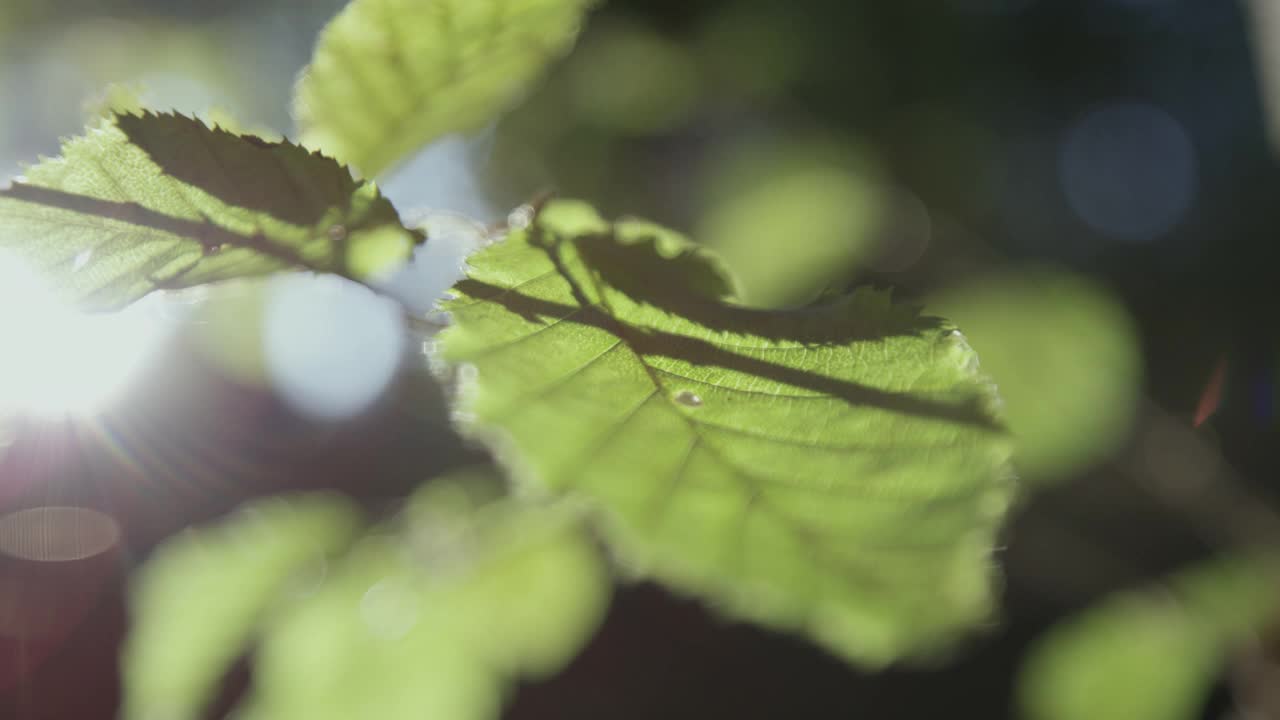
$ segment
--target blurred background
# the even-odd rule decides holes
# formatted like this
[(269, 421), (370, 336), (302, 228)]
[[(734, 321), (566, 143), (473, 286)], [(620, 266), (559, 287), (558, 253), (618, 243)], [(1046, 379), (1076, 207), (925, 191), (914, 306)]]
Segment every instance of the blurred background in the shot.
[[(435, 238), (395, 287), (424, 310), (456, 276), (460, 255), (485, 226), (546, 189), (595, 202), (607, 215), (636, 214), (682, 230), (720, 250), (742, 278), (745, 302), (765, 308), (798, 305), (858, 283), (875, 283), (958, 323), (1001, 388), (1027, 491), (999, 554), (1006, 573), (1004, 620), (938, 662), (864, 675), (798, 640), (716, 620), (694, 603), (643, 584), (621, 591), (599, 636), (560, 678), (520, 689), (508, 714), (515, 718), (873, 717), (1013, 716), (1018, 668), (1032, 640), (1056, 621), (1116, 590), (1140, 584), (1223, 549), (1275, 539), (1280, 450), (1277, 438), (1280, 180), (1276, 157), (1280, 104), (1280, 5), (1204, 0), (850, 0), (612, 0), (594, 13), (577, 49), (512, 113), (483, 131), (438, 142), (381, 183), (402, 213), (425, 219)], [(161, 539), (257, 496), (295, 488), (339, 488), (376, 508), (435, 473), (479, 458), (451, 432), (441, 393), (420, 355), (421, 340), (383, 300), (334, 280), (291, 277), (157, 299), (115, 318), (49, 317), (31, 280), (0, 262), (0, 446), (0, 590), (15, 598), (0, 611), (0, 717), (112, 718), (118, 693), (115, 654), (128, 623), (122, 594), (127, 574)], [(0, 5), (0, 181), (81, 131), (116, 82), (137, 88), (148, 107), (180, 110), (267, 133), (290, 133), (290, 86), (339, 0), (5, 0)], [(11, 547), (35, 507), (79, 508), (41, 519), (71, 546)], [(1221, 717), (1239, 702), (1226, 679), (1204, 704), (1203, 717)], [(33, 623), (30, 608), (53, 604), (55, 619)]]

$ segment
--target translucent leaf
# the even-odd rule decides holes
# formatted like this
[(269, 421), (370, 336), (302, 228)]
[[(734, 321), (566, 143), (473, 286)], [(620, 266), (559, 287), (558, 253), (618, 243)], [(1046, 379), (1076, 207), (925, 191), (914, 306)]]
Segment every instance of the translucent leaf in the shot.
[(243, 716), (276, 720), (317, 720), (446, 718), (460, 720), (498, 717), (506, 684), (519, 678), (537, 678), (555, 672), (576, 654), (601, 621), (610, 590), (603, 561), (580, 527), (579, 514), (565, 507), (535, 507), (509, 500), (488, 501), (474, 494), (474, 483), (434, 482), (410, 501), (403, 530), (372, 534), (359, 544), (319, 592), (271, 627), (255, 660), (254, 691)]
[(583, 205), (556, 202), (544, 211), (531, 231), (516, 233), (471, 258), (471, 269), (445, 307), (456, 323), (439, 338), (443, 360), (475, 366), (474, 381), (464, 387), (462, 410), (474, 432), (496, 444), (530, 492), (564, 493), (594, 501), (615, 551), (637, 571), (705, 598), (730, 615), (806, 634), (844, 657), (875, 664), (934, 646), (989, 616), (992, 608), (992, 543), (1012, 491), (1008, 442), (994, 419), (995, 394), (962, 337), (945, 323), (891, 303), (887, 294), (867, 289), (828, 305), (789, 312), (756, 311), (724, 304), (733, 287), (714, 258), (674, 233), (631, 220), (611, 227)]
[(1120, 594), (1052, 629), (1033, 650), (1022, 672), (1019, 690), (1023, 706), (1030, 720), (1191, 720), (1199, 716), (1230, 649), (1264, 628), (1280, 609), (1280, 575), (1274, 557), (1232, 557), (1183, 572), (1161, 587)]
[(584, 12), (595, 0), (354, 0), (322, 31), (313, 60), (296, 87), (295, 113), (304, 144), (324, 150), (373, 178), (427, 143), (448, 133), (475, 129), (509, 106), (549, 63), (566, 52), (576, 37)]
[(1126, 441), (1137, 407), (1141, 384), (1141, 356), (1132, 321), (1118, 300), (1080, 276), (1041, 268), (1028, 268), (992, 276), (947, 291), (927, 303), (930, 310), (944, 314), (962, 327), (970, 343), (983, 359), (983, 367), (999, 385), (1008, 424), (1018, 441), (1014, 461), (1020, 475), (1032, 481), (1064, 477), (1102, 459)]
[(358, 514), (348, 502), (334, 496), (317, 496), (270, 499), (244, 508), (214, 528), (192, 530), (164, 544), (135, 577), (131, 595), (133, 625), (123, 653), (124, 718), (195, 718), (213, 697), (226, 670), (245, 649), (252, 635), (292, 583), (314, 583), (323, 571), (326, 556), (346, 545), (358, 524)]
[(304, 269), (364, 279), (405, 262), (420, 236), (401, 227), (396, 211), (372, 184), (355, 182), (348, 171), (333, 161), (286, 142), (270, 142), (217, 129), (178, 114), (116, 115), (63, 146), (63, 156), (30, 168), (25, 178), (0, 192), (0, 245), (15, 252), (35, 270), (49, 274), (78, 302), (90, 309), (117, 309), (155, 289), (186, 287), (236, 277), (261, 275), (285, 269)]

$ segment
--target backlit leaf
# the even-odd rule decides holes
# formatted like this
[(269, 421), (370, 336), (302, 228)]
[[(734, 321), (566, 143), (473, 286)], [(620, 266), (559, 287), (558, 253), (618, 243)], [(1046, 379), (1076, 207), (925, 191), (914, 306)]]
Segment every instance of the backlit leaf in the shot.
[(381, 273), (407, 260), (419, 235), (403, 228), (395, 210), (373, 184), (356, 182), (340, 164), (292, 144), (233, 134), (178, 114), (116, 115), (63, 146), (63, 155), (30, 168), (25, 178), (0, 191), (0, 246), (14, 252), (34, 270), (45, 274), (86, 309), (117, 309), (155, 289), (187, 287), (237, 277), (262, 275), (286, 269), (303, 269), (360, 279)]
[(358, 525), (358, 514), (346, 501), (334, 496), (318, 496), (272, 499), (248, 506), (214, 528), (192, 530), (161, 547), (134, 579), (131, 600), (134, 623), (122, 656), (124, 679), (124, 718), (196, 718), (215, 694), (222, 678), (291, 583), (314, 583), (322, 575), (326, 556), (347, 544)]
[(567, 52), (576, 36), (584, 13), (595, 0), (353, 0), (322, 32), (311, 64), (301, 77), (296, 90), (295, 113), (304, 144), (318, 148), (359, 169), (367, 177), (377, 176), (440, 135), (476, 129), (513, 103), (550, 62)]
[(1019, 690), (1029, 720), (1192, 720), (1199, 717), (1230, 650), (1261, 631), (1280, 614), (1280, 576), (1275, 557), (1243, 556), (1223, 559), (1181, 572), (1163, 585), (1117, 595), (1052, 629), (1034, 648), (1024, 668)]
[(962, 336), (944, 322), (892, 303), (886, 293), (866, 289), (828, 305), (785, 312), (756, 311), (726, 304), (733, 287), (717, 260), (675, 233), (631, 220), (610, 226), (583, 205), (562, 202), (549, 205), (530, 231), (519, 232), (472, 257), (469, 273), (445, 307), (456, 323), (439, 338), (441, 358), (477, 370), (463, 389), (462, 412), (473, 432), (496, 445), (529, 493), (569, 494), (593, 502), (615, 551), (633, 570), (704, 598), (733, 616), (808, 635), (845, 658), (876, 664), (936, 646), (989, 617), (993, 603), (993, 541), (1012, 494), (1008, 440), (995, 418), (996, 395)]
[(581, 528), (580, 513), (565, 507), (527, 506), (517, 501), (486, 498), (476, 492), (476, 476), (431, 482), (410, 501), (403, 523), (365, 537), (317, 593), (269, 628), (255, 663), (254, 690), (243, 717), (276, 720), (424, 719), (475, 720), (497, 717), (509, 683), (519, 679), (537, 679), (555, 672), (577, 653), (601, 620), (609, 595), (609, 579), (601, 557)]

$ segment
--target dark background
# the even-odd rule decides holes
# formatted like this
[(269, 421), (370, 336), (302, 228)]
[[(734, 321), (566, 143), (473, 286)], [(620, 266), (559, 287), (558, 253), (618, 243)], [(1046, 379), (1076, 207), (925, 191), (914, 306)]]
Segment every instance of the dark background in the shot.
[[(932, 213), (980, 240), (930, 251), (972, 256), (974, 268), (1033, 259), (1076, 270), (1116, 293), (1135, 320), (1145, 376), (1141, 419), (1119, 450), (1026, 499), (1006, 534), (1004, 620), (934, 665), (860, 674), (799, 640), (717, 620), (693, 602), (645, 585), (622, 589), (600, 634), (561, 677), (519, 690), (508, 715), (518, 718), (1002, 717), (1011, 714), (1017, 666), (1030, 641), (1055, 620), (1110, 591), (1148, 580), (1240, 539), (1228, 516), (1207, 519), (1163, 498), (1133, 462), (1151, 422), (1173, 421), (1234, 470), (1234, 483), (1275, 501), (1278, 455), (1275, 416), (1277, 356), (1279, 173), (1268, 139), (1257, 57), (1244, 5), (1202, 0), (1031, 0), (716, 2), (613, 0), (596, 17), (643, 23), (677, 43), (690, 42), (706, 19), (731, 6), (768, 13), (798, 49), (788, 79), (763, 94), (717, 92), (670, 126), (639, 133), (584, 129), (609, 147), (607, 182), (575, 170), (571, 143), (548, 164), (562, 191), (596, 201), (610, 212), (638, 212), (682, 228), (694, 221), (700, 200), (687, 171), (727, 139), (765, 126), (777, 133), (815, 127), (856, 137), (872, 149), (887, 176), (919, 197)], [(432, 383), (417, 361), (409, 361), (387, 398), (362, 417), (323, 425), (297, 417), (265, 390), (236, 383), (179, 338), (125, 401), (91, 426), (27, 422), (0, 466), (0, 508), (70, 503), (109, 511), (126, 531), (119, 571), (109, 575), (43, 662), (17, 639), (0, 646), (9, 683), (0, 698), (0, 718), (112, 718), (117, 695), (115, 653), (126, 626), (123, 574), (169, 533), (216, 516), (247, 498), (290, 488), (337, 487), (377, 506), (435, 472), (476, 458), (452, 435)], [(1061, 166), (1064, 139), (1091, 110), (1115, 102), (1158, 107), (1175, 119), (1194, 149), (1196, 186), (1174, 224), (1152, 238), (1117, 239), (1078, 216), (1062, 187)], [(76, 18), (109, 16), (127, 23), (149, 18), (199, 26), (255, 11), (256, 3), (63, 1), (31, 4), (20, 25), (32, 34)], [(304, 54), (327, 11), (280, 2), (265, 36)], [(1136, 206), (1170, 172), (1160, 145), (1102, 174), (1130, 191)], [(1212, 421), (1193, 432), (1188, 422), (1220, 357), (1228, 363), (1225, 397)], [(952, 275), (932, 254), (910, 271), (882, 279), (923, 295)], [(52, 89), (18, 84), (2, 101), (39, 106)], [(56, 136), (30, 129), (31, 155), (55, 149)], [(494, 195), (516, 197), (530, 189), (498, 181)], [(250, 116), (286, 128), (278, 108)], [(247, 93), (286, 97), (274, 86)], [(1205, 715), (1212, 718), (1226, 700), (1219, 695)]]

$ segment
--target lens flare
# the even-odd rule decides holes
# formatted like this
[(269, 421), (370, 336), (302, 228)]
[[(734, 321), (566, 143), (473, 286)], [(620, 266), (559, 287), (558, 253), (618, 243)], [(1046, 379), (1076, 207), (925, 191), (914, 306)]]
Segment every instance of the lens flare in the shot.
[(88, 314), (77, 312), (33, 272), (12, 255), (0, 249), (0, 414), (19, 413), (53, 418), (72, 415), (92, 415), (117, 397), (168, 333), (169, 324), (145, 302), (115, 314)]

